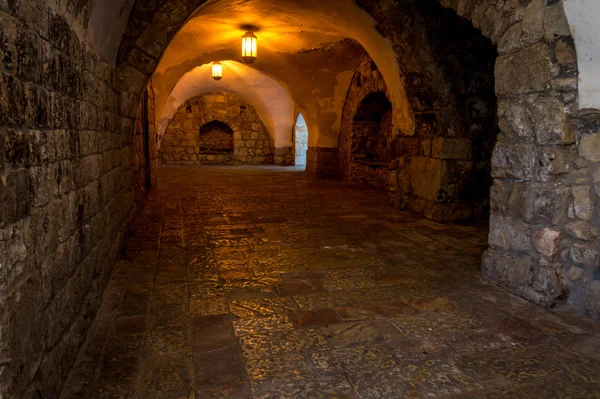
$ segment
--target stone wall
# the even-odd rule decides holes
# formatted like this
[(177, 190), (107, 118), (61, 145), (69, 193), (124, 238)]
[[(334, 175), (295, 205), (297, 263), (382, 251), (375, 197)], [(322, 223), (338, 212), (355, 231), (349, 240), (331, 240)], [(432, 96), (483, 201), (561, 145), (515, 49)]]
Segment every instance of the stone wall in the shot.
[[(167, 128), (160, 145), (159, 156), (160, 163), (165, 164), (270, 164), (274, 163), (273, 142), (265, 127), (252, 106), (245, 100), (234, 94), (226, 92), (211, 92), (192, 98), (180, 106)], [(229, 153), (217, 153), (213, 151), (204, 149), (200, 132), (201, 127), (212, 121), (220, 121), (229, 126), (233, 131), (233, 151)]]
[(99, 305), (99, 301), (120, 248), (125, 226), (135, 212), (133, 187), (134, 153), (132, 126), (119, 120), (119, 97), (113, 68), (99, 58), (81, 38), (85, 36), (80, 27), (87, 23), (86, 1), (70, 3), (70, 7), (47, 1), (0, 1), (0, 181), (0, 398), (38, 397), (56, 398)]
[[(494, 179), (490, 201), (490, 247), (483, 259), (482, 273), (485, 277), (538, 304), (550, 307), (567, 301), (593, 317), (600, 318), (599, 244), (597, 238), (598, 213), (597, 168), (592, 151), (600, 119), (598, 113), (579, 111), (577, 105), (577, 70), (575, 50), (561, 1), (549, 2), (538, 0), (496, 2), (492, 0), (443, 0), (438, 2), (449, 9), (441, 11), (434, 0), (414, 1), (382, 1), (358, 0), (360, 4), (377, 20), (379, 31), (391, 41), (399, 60), (411, 106), (416, 116), (416, 137), (427, 131), (440, 131), (449, 138), (460, 137), (473, 117), (467, 118), (462, 125), (456, 115), (461, 113), (461, 86), (452, 84), (461, 59), (445, 56), (444, 45), (456, 47), (453, 18), (460, 21), (454, 13), (468, 21), (495, 44), (499, 54), (495, 64), (495, 91), (498, 103), (499, 134), (491, 157), (491, 175)], [(428, 217), (455, 211), (423, 202), (422, 209), (438, 209)], [(464, 60), (468, 66), (478, 62), (480, 53), (471, 51)], [(459, 142), (444, 140), (439, 148), (453, 147)], [(447, 176), (461, 176), (458, 169)], [(480, 169), (483, 177), (486, 167)], [(411, 208), (419, 209), (418, 203)]]
[(294, 147), (280, 147), (282, 148), (274, 147), (274, 164), (282, 166), (290, 166), (294, 164)]
[[(390, 190), (390, 181), (393, 173), (389, 166), (391, 160), (371, 162), (357, 157), (355, 148), (359, 139), (360, 127), (364, 124), (359, 121), (355, 124), (355, 117), (363, 101), (370, 95), (378, 93), (385, 97), (387, 93), (386, 85), (374, 62), (367, 56), (357, 68), (349, 89), (342, 116), (339, 140), (339, 154), (338, 158), (341, 174), (343, 178), (362, 183), (378, 189)], [(380, 132), (391, 141), (393, 132), (390, 125), (383, 122)]]
[[(342, 119), (339, 140), (339, 160), (342, 177), (390, 192), (391, 201), (397, 206), (422, 213), (427, 217), (437, 220), (457, 220), (487, 217), (491, 179), (490, 166), (492, 148), (497, 136), (498, 126), (495, 117), (496, 103), (493, 92), (493, 57), (477, 47), (486, 47), (471, 37), (459, 40), (468, 50), (487, 58), (487, 64), (483, 62), (473, 69), (466, 63), (461, 64), (466, 70), (452, 70), (449, 74), (454, 77), (451, 85), (442, 81), (438, 84), (446, 84), (446, 97), (454, 91), (458, 98), (446, 99), (448, 110), (437, 103), (430, 93), (415, 93), (431, 103), (412, 103), (413, 109), (419, 109), (415, 116), (421, 124), (413, 136), (394, 134), (391, 124), (391, 111), (372, 109), (379, 102), (388, 102), (386, 85), (377, 67), (369, 57), (362, 62), (356, 72), (349, 89)], [(467, 28), (464, 32), (455, 27), (454, 35), (471, 36), (479, 33)], [(365, 144), (374, 148), (364, 150)], [(454, 60), (458, 58), (458, 52), (454, 52)], [(448, 45), (442, 44), (448, 52)], [(460, 69), (454, 64), (452, 69)], [(366, 139), (378, 141), (370, 143)], [(369, 112), (375, 115), (364, 115)]]
[(334, 148), (330, 148), (308, 147), (306, 169), (307, 176), (320, 179), (328, 179), (339, 178), (340, 170), (338, 163), (338, 149)]
[[(140, 209), (148, 193), (149, 186), (154, 186), (157, 182), (158, 155), (157, 144), (157, 132), (154, 114), (155, 110), (154, 91), (150, 82), (146, 89), (147, 105), (144, 104), (144, 98), (140, 103), (136, 116), (134, 130), (134, 174), (135, 202)], [(144, 129), (148, 129), (148, 150), (145, 149), (146, 144), (144, 137)], [(150, 169), (148, 172), (146, 159), (149, 155), (149, 163)], [(143, 110), (146, 106), (146, 111)], [(149, 182), (147, 173), (149, 175)]]

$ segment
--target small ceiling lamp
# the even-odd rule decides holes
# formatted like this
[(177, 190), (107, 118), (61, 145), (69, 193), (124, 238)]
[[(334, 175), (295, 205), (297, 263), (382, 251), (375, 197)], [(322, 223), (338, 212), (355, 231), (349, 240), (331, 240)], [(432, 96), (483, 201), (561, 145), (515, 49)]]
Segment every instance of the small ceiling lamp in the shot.
[(212, 65), (212, 78), (217, 81), (222, 79), (223, 75), (223, 71), (222, 64), (219, 62), (214, 62)]
[(249, 31), (242, 38), (242, 58), (245, 63), (251, 64), (256, 60), (257, 56), (257, 38), (253, 33)]

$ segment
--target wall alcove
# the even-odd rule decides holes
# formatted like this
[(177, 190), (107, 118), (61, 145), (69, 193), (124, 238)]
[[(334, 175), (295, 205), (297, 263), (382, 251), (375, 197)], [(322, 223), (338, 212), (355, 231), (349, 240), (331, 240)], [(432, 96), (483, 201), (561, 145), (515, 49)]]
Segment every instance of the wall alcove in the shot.
[(375, 167), (386, 167), (391, 159), (391, 154), (389, 142), (392, 130), (392, 106), (385, 93), (381, 92), (374, 92), (367, 95), (361, 102), (353, 118), (352, 129), (352, 146), (351, 151), (355, 162), (366, 164)]
[(214, 120), (201, 126), (199, 132), (199, 139), (198, 143), (200, 154), (214, 154), (233, 153), (234, 149), (234, 132), (229, 125), (220, 121)]

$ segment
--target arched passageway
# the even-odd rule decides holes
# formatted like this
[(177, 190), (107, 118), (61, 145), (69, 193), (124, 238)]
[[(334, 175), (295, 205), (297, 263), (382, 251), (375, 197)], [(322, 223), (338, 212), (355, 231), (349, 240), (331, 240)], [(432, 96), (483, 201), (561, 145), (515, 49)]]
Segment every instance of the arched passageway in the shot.
[[(459, 393), (497, 394), (499, 380), (512, 397), (528, 391), (594, 396), (597, 365), (590, 349), (598, 339), (593, 325), (577, 330), (570, 322), (510, 297), (477, 279), (479, 275), (511, 292), (545, 308), (564, 307), (597, 319), (600, 315), (598, 223), (599, 122), (594, 57), (598, 50), (592, 2), (463, 0), (319, 1), (165, 0), (161, 1), (107, 0), (68, 2), (0, 1), (0, 352), (0, 394), (8, 397), (131, 396), (241, 396), (310, 396), (318, 390), (340, 395)], [(263, 126), (249, 133), (253, 157), (273, 157), (266, 163), (293, 164), (295, 112), (302, 111), (309, 130), (306, 177), (273, 167), (212, 169), (157, 168), (163, 148), (160, 138), (188, 101), (215, 91), (233, 92), (253, 107)], [(258, 29), (259, 58), (251, 67), (239, 63), (239, 41), (247, 23)], [(474, 226), (439, 222), (484, 218), (490, 213), (488, 249)], [(366, 118), (361, 103), (375, 92), (384, 108), (381, 118)], [(193, 128), (189, 156), (201, 152), (200, 127), (219, 118), (211, 117)], [(225, 77), (215, 84), (206, 73), (213, 61), (223, 61)], [(311, 180), (307, 178), (340, 178), (364, 185)], [(258, 154), (257, 142), (270, 143), (271, 155)], [(439, 377), (421, 381), (406, 370)], [(492, 378), (473, 365), (491, 364)], [(573, 363), (590, 372), (573, 374)], [(447, 381), (448, 385), (432, 387), (430, 381)], [(261, 130), (265, 140), (251, 138)]]
[(295, 162), (295, 166), (306, 168), (306, 155), (308, 148), (308, 127), (305, 120), (301, 113), (300, 113), (297, 118), (294, 128)]

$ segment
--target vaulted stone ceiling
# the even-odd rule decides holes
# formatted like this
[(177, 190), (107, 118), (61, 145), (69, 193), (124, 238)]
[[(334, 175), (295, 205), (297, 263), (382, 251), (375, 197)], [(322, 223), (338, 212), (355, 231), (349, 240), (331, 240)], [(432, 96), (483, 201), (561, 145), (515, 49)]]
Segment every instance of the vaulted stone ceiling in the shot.
[(207, 92), (216, 91), (225, 91), (237, 94), (245, 99), (253, 106), (272, 137), (276, 147), (292, 147), (292, 131), (295, 120), (295, 104), (288, 92), (274, 79), (259, 71), (251, 68), (244, 64), (232, 61), (223, 61), (223, 71), (226, 78), (220, 81), (213, 80), (211, 76), (211, 64), (206, 64), (195, 68), (184, 74), (169, 93), (168, 99), (157, 116), (159, 123), (158, 135), (161, 140), (169, 122), (175, 114), (178, 107), (191, 98)]
[[(164, 104), (175, 102), (168, 96), (179, 79), (194, 68), (216, 61), (239, 60), (241, 36), (245, 33), (245, 25), (256, 25), (259, 42), (259, 58), (252, 67), (277, 80), (289, 93), (306, 118), (311, 134), (311, 146), (336, 147), (343, 102), (354, 70), (367, 52), (378, 65), (390, 89), (390, 96), (394, 109), (394, 127), (409, 133), (415, 128), (402, 84), (397, 61), (390, 43), (376, 31), (374, 20), (351, 0), (334, 0), (326, 2), (314, 0), (261, 0), (253, 1), (231, 0), (208, 0), (198, 8), (175, 36), (162, 56), (153, 78), (153, 85), (157, 95), (158, 116)], [(133, 4), (133, 0), (120, 0), (102, 8), (103, 0), (98, 0), (90, 18), (88, 35), (91, 41), (106, 57), (114, 62), (120, 44), (117, 32), (123, 31), (127, 15)], [(113, 26), (110, 36), (105, 34), (107, 26)], [(145, 7), (135, 4), (136, 9)]]
[[(249, 68), (260, 71), (275, 80), (288, 91), (299, 109), (306, 117), (310, 130), (310, 146), (335, 147), (341, 119), (341, 113), (347, 90), (355, 69), (367, 52), (382, 69), (382, 73), (390, 82), (392, 102), (395, 106), (397, 127), (410, 131), (412, 123), (397, 64), (391, 45), (376, 32), (371, 18), (350, 0), (323, 2), (311, 0), (301, 1), (286, 1), (264, 0), (250, 2), (238, 0), (213, 0), (205, 3), (200, 7), (176, 35), (165, 52), (153, 77), (153, 87), (157, 95), (158, 115), (162, 114), (162, 106), (180, 102), (171, 96), (171, 91), (184, 74), (197, 67), (216, 61), (239, 60), (241, 36), (246, 32), (246, 25), (255, 26), (259, 42), (259, 59)], [(240, 69), (236, 79), (242, 77), (250, 69)], [(294, 122), (291, 117), (287, 129), (290, 133)], [(222, 82), (225, 87), (229, 78), (226, 73)], [(265, 103), (269, 102), (266, 97), (258, 101)], [(259, 90), (255, 95), (262, 96)]]

